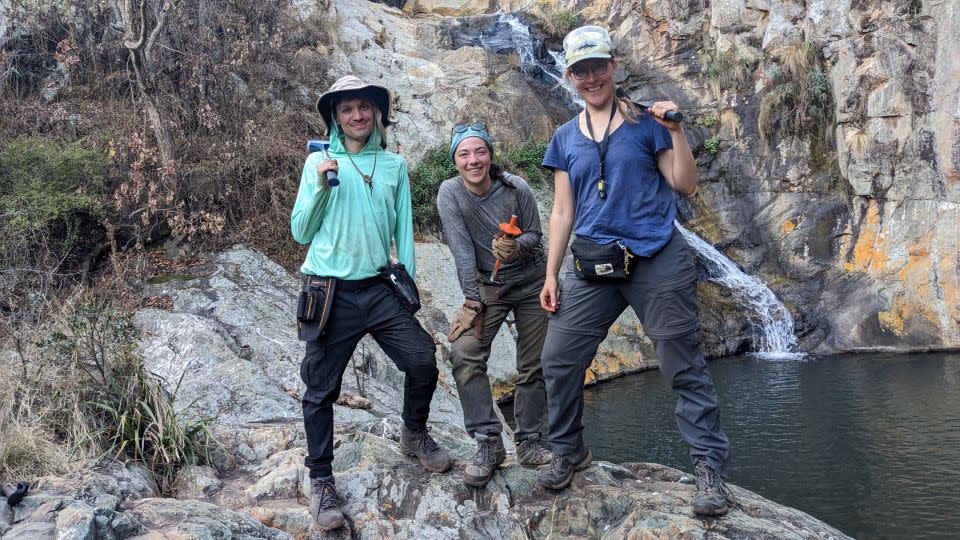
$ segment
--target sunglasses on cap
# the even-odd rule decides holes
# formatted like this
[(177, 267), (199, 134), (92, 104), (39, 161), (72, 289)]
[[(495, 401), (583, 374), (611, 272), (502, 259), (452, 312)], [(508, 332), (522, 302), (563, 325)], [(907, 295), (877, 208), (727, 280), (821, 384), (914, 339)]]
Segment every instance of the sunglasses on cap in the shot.
[(602, 61), (604, 62), (595, 63), (591, 66), (587, 65), (584, 63), (578, 64), (571, 68), (570, 73), (577, 80), (583, 80), (587, 78), (590, 73), (597, 77), (604, 75), (609, 69), (610, 65), (610, 61)]
[(487, 131), (487, 125), (483, 122), (475, 122), (477, 123), (461, 124), (457, 124), (452, 127), (452, 133), (462, 133), (470, 130)]

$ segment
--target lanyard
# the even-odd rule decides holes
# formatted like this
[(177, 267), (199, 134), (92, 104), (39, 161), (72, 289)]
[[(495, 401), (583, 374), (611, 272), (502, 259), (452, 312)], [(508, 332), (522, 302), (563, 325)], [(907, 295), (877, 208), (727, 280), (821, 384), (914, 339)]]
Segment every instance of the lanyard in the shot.
[(600, 178), (597, 186), (598, 192), (598, 196), (602, 201), (607, 195), (606, 190), (605, 157), (609, 144), (609, 135), (610, 127), (615, 116), (616, 108), (616, 102), (614, 101), (611, 107), (610, 117), (601, 141), (597, 142), (592, 129), (592, 124), (589, 112), (585, 108), (586, 121), (587, 127), (591, 137), (598, 151), (600, 167)]

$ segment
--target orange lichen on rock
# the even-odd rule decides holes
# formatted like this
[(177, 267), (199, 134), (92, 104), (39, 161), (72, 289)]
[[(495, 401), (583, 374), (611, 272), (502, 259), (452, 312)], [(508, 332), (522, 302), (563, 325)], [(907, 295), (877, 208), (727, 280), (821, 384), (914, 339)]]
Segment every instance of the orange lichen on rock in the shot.
[(877, 315), (881, 328), (898, 336), (902, 337), (904, 334), (905, 321), (910, 315), (912, 305), (903, 302), (899, 295), (894, 301), (893, 305), (889, 311), (882, 311), (877, 313)]
[[(930, 308), (930, 304), (915, 298), (909, 300), (902, 294), (898, 294), (894, 300), (893, 305), (889, 311), (882, 311), (877, 314), (881, 328), (891, 332), (898, 336), (904, 337), (906, 324), (911, 318), (921, 317), (938, 326), (939, 322), (937, 315)], [(929, 287), (925, 287), (925, 292), (919, 296), (928, 297), (930, 292)]]
[(862, 271), (874, 273), (884, 272), (888, 268), (889, 258), (886, 252), (886, 239), (885, 234), (881, 227), (879, 206), (875, 200), (871, 200), (867, 209), (867, 213), (859, 231), (859, 235), (855, 240), (852, 260), (844, 263), (843, 268), (849, 271)]
[(512, 380), (508, 381), (496, 380), (491, 380), (491, 393), (495, 401), (499, 402), (513, 397), (516, 387), (516, 381)]
[(788, 220), (783, 223), (782, 227), (783, 231), (783, 235), (785, 236), (791, 232), (796, 229), (796, 223), (792, 220)]
[(610, 379), (623, 374), (638, 371), (648, 366), (640, 354), (626, 355), (615, 352), (600, 352), (594, 359), (590, 367), (586, 372), (584, 384), (589, 384), (600, 381)]
[(925, 277), (929, 275), (931, 262), (930, 257), (931, 252), (929, 247), (931, 238), (929, 234), (923, 236), (914, 244), (910, 248), (909, 257), (906, 263), (897, 274), (900, 281), (906, 283), (913, 276), (919, 274), (921, 281), (925, 281)]

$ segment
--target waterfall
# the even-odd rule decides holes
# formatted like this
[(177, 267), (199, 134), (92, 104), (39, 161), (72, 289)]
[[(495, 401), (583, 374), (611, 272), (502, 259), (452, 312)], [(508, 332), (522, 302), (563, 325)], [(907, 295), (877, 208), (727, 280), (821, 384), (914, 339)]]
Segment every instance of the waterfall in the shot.
[(726, 287), (737, 301), (749, 308), (755, 314), (749, 318), (759, 329), (759, 333), (753, 337), (755, 355), (761, 358), (775, 360), (794, 360), (803, 358), (805, 354), (795, 352), (797, 343), (791, 314), (768, 287), (757, 278), (745, 273), (733, 262), (704, 240), (675, 222), (676, 227), (690, 246), (700, 255), (708, 270), (710, 280)]
[(522, 72), (535, 77), (541, 73), (565, 90), (569, 100), (581, 108), (585, 105), (569, 81), (563, 77), (563, 73), (565, 62), (562, 51), (547, 51), (554, 64), (544, 63), (535, 53), (540, 44), (536, 42), (530, 32), (529, 26), (512, 13), (500, 15), (498, 22), (504, 24), (509, 30), (512, 41), (520, 57)]
[[(543, 47), (543, 43), (532, 35), (528, 24), (514, 13), (499, 14), (480, 33), (474, 44), (500, 54), (510, 51), (516, 51), (520, 59), (520, 68), (522, 72), (552, 87), (561, 87), (564, 91), (564, 98), (572, 108), (583, 108), (583, 101), (577, 94), (571, 83), (563, 77), (564, 59), (562, 51), (556, 50), (546, 50), (546, 56), (542, 58), (538, 53)], [(468, 41), (462, 44), (472, 44)]]

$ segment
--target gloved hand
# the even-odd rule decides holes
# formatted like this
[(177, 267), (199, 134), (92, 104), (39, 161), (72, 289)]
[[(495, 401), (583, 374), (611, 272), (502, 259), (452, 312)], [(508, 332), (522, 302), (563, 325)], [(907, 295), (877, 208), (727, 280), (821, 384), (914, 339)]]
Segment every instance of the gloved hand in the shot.
[(483, 313), (484, 307), (481, 302), (467, 299), (459, 311), (455, 315), (447, 338), (449, 342), (454, 342), (468, 329), (473, 328), (475, 337), (479, 340), (482, 336), (482, 332), (484, 319)]
[(511, 263), (517, 260), (520, 256), (520, 247), (517, 240), (501, 232), (494, 236), (492, 243), (492, 252), (495, 258), (504, 263)]

